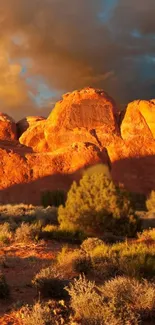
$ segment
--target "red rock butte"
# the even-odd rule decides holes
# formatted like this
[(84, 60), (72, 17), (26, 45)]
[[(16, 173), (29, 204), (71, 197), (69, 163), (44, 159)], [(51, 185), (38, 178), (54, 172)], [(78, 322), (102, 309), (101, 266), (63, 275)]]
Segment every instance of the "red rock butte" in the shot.
[(81, 90), (66, 94), (61, 101), (57, 102), (51, 113), (47, 119), (39, 116), (31, 116), (24, 118), (17, 123), (10, 117), (0, 112), (0, 203), (17, 203), (21, 202), (26, 203), (40, 204), (41, 200), (41, 193), (46, 190), (59, 189), (63, 189), (68, 190), (73, 180), (79, 180), (82, 174), (83, 170), (89, 166), (100, 163), (108, 164), (110, 166), (113, 179), (116, 183), (122, 183), (128, 189), (134, 192), (145, 193), (149, 193), (155, 186), (155, 100), (147, 101), (141, 100), (137, 100), (129, 104), (123, 112), (119, 111), (114, 100), (106, 93), (102, 90), (91, 88), (86, 88)]

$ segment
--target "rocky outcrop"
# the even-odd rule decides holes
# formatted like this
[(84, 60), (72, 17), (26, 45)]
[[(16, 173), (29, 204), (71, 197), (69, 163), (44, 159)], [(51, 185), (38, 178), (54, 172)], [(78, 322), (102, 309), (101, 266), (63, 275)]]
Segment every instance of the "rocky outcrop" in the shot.
[[(79, 91), (74, 91), (63, 96), (63, 100), (57, 103), (46, 121), (28, 129), (27, 132), (22, 135), (19, 141), (23, 144), (32, 147), (34, 151), (54, 151), (65, 146), (70, 145), (75, 142), (90, 142), (102, 147), (106, 146), (113, 141), (115, 137), (119, 134), (117, 122), (117, 110), (116, 105), (112, 98), (107, 95), (104, 91), (91, 88), (86, 88)], [(42, 141), (42, 145), (39, 144), (40, 140)], [(45, 146), (43, 149), (43, 143)]]
[(135, 101), (130, 103), (127, 107), (125, 115), (121, 125), (121, 135), (124, 140), (138, 139), (140, 137), (141, 141), (147, 139), (145, 138), (154, 139), (155, 137), (155, 101), (137, 100)]
[(39, 117), (28, 117), (17, 123), (18, 132), (22, 133), (18, 142), (16, 139), (16, 129), (15, 122), (5, 114), (0, 115), (0, 186), (0, 202), (6, 203), (8, 202), (15, 203), (20, 202), (40, 204), (41, 192), (48, 188), (49, 190), (59, 188), (68, 189), (74, 179), (79, 180), (83, 170), (89, 166), (99, 163), (104, 163), (110, 166), (113, 179), (116, 183), (122, 183), (128, 189), (132, 191), (147, 193), (155, 188), (155, 100), (147, 101), (135, 101), (129, 104), (124, 112), (120, 114), (117, 109), (115, 102), (103, 90), (96, 90), (92, 88), (85, 88), (85, 89), (64, 95), (62, 101), (58, 102), (53, 110), (47, 119)]
[(17, 128), (18, 138), (30, 127), (34, 125), (38, 122), (40, 121), (47, 120), (44, 117), (40, 116), (30, 116), (26, 117), (17, 122)]
[(17, 138), (17, 133), (16, 124), (14, 120), (6, 114), (2, 113), (0, 113), (0, 140), (16, 140)]

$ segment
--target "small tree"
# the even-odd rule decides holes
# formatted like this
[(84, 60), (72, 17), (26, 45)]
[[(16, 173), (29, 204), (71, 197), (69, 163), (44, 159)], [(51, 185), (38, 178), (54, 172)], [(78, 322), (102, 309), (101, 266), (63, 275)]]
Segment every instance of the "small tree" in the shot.
[(137, 225), (137, 221), (135, 216), (133, 216), (130, 202), (128, 193), (124, 190), (114, 185), (112, 181), (102, 173), (95, 173), (91, 175), (85, 174), (81, 180), (79, 186), (75, 181), (73, 184), (68, 194), (66, 203), (64, 207), (60, 206), (58, 210), (58, 220), (60, 224), (61, 228), (65, 229), (80, 230), (90, 233), (94, 231), (110, 231), (114, 233), (121, 234), (131, 233), (135, 232)]

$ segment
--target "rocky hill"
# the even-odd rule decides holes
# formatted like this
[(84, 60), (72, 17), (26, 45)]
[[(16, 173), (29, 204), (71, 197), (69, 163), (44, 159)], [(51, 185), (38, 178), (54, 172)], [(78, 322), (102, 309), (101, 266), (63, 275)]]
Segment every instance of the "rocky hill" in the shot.
[(0, 113), (0, 203), (20, 203), (18, 202), (39, 204), (42, 191), (49, 189), (61, 188), (68, 189), (74, 178), (79, 179), (84, 168), (91, 165), (102, 162), (110, 166), (114, 181), (123, 183), (125, 187), (133, 191), (138, 192), (147, 193), (155, 187), (155, 101), (144, 101), (138, 100), (129, 104), (124, 112), (120, 113), (113, 99), (102, 90), (90, 88), (86, 88), (79, 91), (75, 91), (64, 95), (62, 100), (57, 103), (48, 118), (38, 117), (28, 117), (23, 119), (17, 123), (11, 118), (5, 114)]

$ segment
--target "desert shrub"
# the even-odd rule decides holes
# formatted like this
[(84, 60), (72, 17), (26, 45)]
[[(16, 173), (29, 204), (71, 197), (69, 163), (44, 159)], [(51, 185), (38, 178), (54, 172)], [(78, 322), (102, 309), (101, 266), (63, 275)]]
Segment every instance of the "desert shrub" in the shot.
[(119, 266), (118, 260), (115, 254), (111, 252), (111, 247), (105, 244), (103, 244), (94, 248), (90, 253), (91, 260), (92, 266), (92, 272), (94, 275), (96, 277), (105, 281), (106, 280), (116, 276), (117, 275), (121, 275), (122, 273)]
[(66, 288), (71, 298), (71, 306), (75, 313), (75, 318), (82, 320), (84, 322), (81, 324), (101, 324), (101, 321), (100, 323), (98, 322), (103, 320), (101, 315), (102, 311), (102, 305), (101, 307), (102, 302), (101, 298), (96, 289), (97, 289), (95, 282), (88, 281), (85, 277), (85, 276), (80, 275), (79, 279), (74, 279), (74, 280), (73, 284), (70, 284), (70, 286)]
[(64, 205), (66, 200), (66, 193), (62, 190), (55, 190), (51, 191), (46, 191), (42, 193), (42, 199), (41, 197), (42, 205), (45, 207), (52, 206), (59, 207), (60, 205)]
[(23, 325), (50, 325), (55, 324), (55, 321), (54, 323), (53, 319), (51, 312), (51, 309), (48, 304), (48, 303), (43, 304), (40, 302), (36, 302), (33, 307), (28, 306), (28, 305), (22, 308), (22, 309), (20, 312), (20, 316), (22, 320)]
[(104, 244), (104, 243), (101, 239), (93, 237), (89, 237), (91, 238), (87, 238), (86, 241), (85, 239), (81, 245), (81, 249), (83, 249), (86, 253), (90, 254), (88, 253), (91, 253), (94, 249), (95, 248)]
[(65, 274), (74, 274), (74, 272), (78, 273), (82, 273), (86, 274), (90, 272), (91, 270), (91, 261), (90, 257), (86, 255), (86, 254), (83, 250), (79, 249), (76, 249), (72, 250), (67, 247), (69, 246), (64, 246), (57, 256), (57, 260), (58, 264), (61, 269), (67, 269), (67, 273), (65, 271)]
[(155, 211), (155, 191), (152, 191), (146, 201), (146, 206), (148, 211)]
[(91, 257), (92, 268), (94, 275), (105, 280), (111, 277), (118, 275), (125, 275), (134, 277), (139, 278), (153, 278), (155, 275), (155, 245), (148, 246), (144, 243), (135, 243), (131, 244), (126, 242), (122, 243), (118, 243), (113, 245), (109, 245), (103, 244), (96, 247), (91, 251), (89, 253), (90, 259)]
[(36, 224), (34, 224), (22, 223), (21, 226), (16, 229), (15, 236), (15, 241), (22, 242), (30, 242), (35, 240), (37, 241), (39, 237), (40, 231), (40, 227)]
[(90, 258), (88, 258), (88, 256), (81, 254), (81, 256), (77, 257), (73, 262), (72, 264), (73, 270), (74, 271), (78, 273), (81, 273), (86, 275), (91, 273), (92, 269), (92, 263)]
[(46, 208), (43, 208), (43, 206), (36, 206), (23, 204), (15, 205), (11, 205), (7, 204), (9, 205), (4, 205), (0, 206), (0, 223), (8, 222), (10, 225), (10, 229), (15, 230), (18, 226), (20, 224), (23, 222), (28, 223), (33, 223), (39, 221), (40, 221), (43, 226), (47, 224), (57, 224), (57, 209), (56, 207), (52, 207), (50, 206)]
[(35, 207), (31, 205), (21, 204), (14, 205), (8, 204), (6, 205), (1, 205), (0, 208), (0, 221), (7, 221), (11, 220), (18, 223), (19, 222), (23, 221), (23, 218), (28, 217), (30, 222), (31, 220), (35, 214)]
[(66, 297), (67, 295), (65, 289), (64, 290), (65, 286), (70, 282), (68, 280), (64, 279), (63, 278), (62, 272), (58, 270), (58, 269), (55, 265), (51, 265), (50, 267), (43, 269), (37, 274), (36, 275), (32, 282), (33, 284), (36, 288), (38, 292), (40, 292), (43, 297), (48, 297), (57, 299), (61, 299)]
[(27, 305), (21, 308), (19, 315), (21, 319), (23, 325), (48, 325), (69, 324), (69, 318), (70, 314), (68, 308), (65, 304), (63, 300), (59, 301), (58, 301), (51, 300), (46, 302), (42, 303), (38, 301), (32, 306)]
[(8, 297), (10, 293), (10, 290), (5, 278), (4, 274), (1, 272), (0, 273), (0, 299), (4, 299)]
[(147, 229), (142, 232), (137, 234), (138, 238), (143, 241), (155, 241), (155, 228), (151, 229)]
[(153, 246), (148, 247), (147, 245), (143, 244), (135, 244), (131, 245), (127, 245), (123, 247), (119, 254), (119, 266), (123, 273), (126, 274), (130, 276), (134, 276), (138, 278), (151, 278), (155, 276), (155, 247)]
[(84, 175), (79, 185), (74, 182), (68, 194), (65, 206), (66, 207), (60, 206), (58, 210), (58, 220), (62, 229), (81, 230), (89, 234), (95, 231), (96, 232), (110, 231), (115, 234), (120, 235), (127, 235), (132, 236), (136, 233), (138, 226), (138, 219), (133, 213), (128, 194), (125, 190), (115, 186), (113, 182), (102, 173), (98, 173), (90, 175)]
[(84, 233), (79, 231), (68, 230), (62, 229), (58, 226), (50, 225), (46, 225), (46, 226), (42, 228), (42, 233), (41, 235), (43, 239), (53, 239), (68, 242), (74, 242), (81, 243), (81, 242), (85, 237)]
[[(145, 281), (141, 283), (137, 280), (124, 277), (117, 277), (114, 279), (105, 283), (104, 285), (100, 287), (96, 286), (94, 282), (88, 281), (84, 276), (80, 276), (78, 280), (76, 278), (73, 283), (66, 289), (69, 293), (71, 297), (71, 306), (75, 313), (75, 317), (77, 317), (82, 320), (82, 324), (86, 324), (97, 325), (101, 324), (108, 325), (108, 324), (115, 325), (138, 325), (140, 321), (144, 319), (148, 319), (149, 317), (154, 315), (155, 301), (155, 286), (152, 284)], [(147, 301), (147, 296), (150, 298)]]
[(5, 223), (0, 225), (0, 244), (9, 244), (12, 238), (12, 232), (11, 232), (9, 223), (5, 222)]

